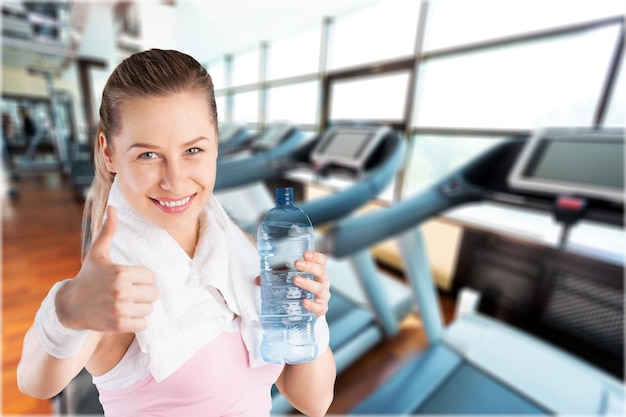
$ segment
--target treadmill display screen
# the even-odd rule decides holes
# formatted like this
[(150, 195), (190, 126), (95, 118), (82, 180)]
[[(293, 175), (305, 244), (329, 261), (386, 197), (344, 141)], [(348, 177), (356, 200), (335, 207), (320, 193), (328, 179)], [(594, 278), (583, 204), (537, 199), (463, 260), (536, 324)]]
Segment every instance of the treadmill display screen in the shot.
[(265, 148), (272, 148), (279, 144), (285, 135), (287, 129), (280, 127), (282, 128), (271, 128), (264, 132), (255, 142), (255, 144), (260, 145)]
[(548, 129), (538, 132), (527, 141), (509, 176), (509, 185), (514, 188), (558, 195), (573, 195), (622, 203), (624, 199), (624, 132), (617, 130)]
[(369, 159), (383, 140), (394, 132), (387, 126), (368, 126), (364, 127), (344, 126), (338, 126), (332, 128), (325, 132), (316, 145), (311, 154), (311, 160), (320, 166), (324, 166), (333, 165), (339, 167), (357, 170), (362, 170)]
[(358, 156), (365, 149), (369, 139), (371, 138), (371, 134), (365, 134), (361, 132), (337, 132), (321, 151), (324, 154), (331, 155), (354, 158)]
[(578, 183), (615, 188), (623, 188), (624, 184), (623, 172), (624, 160), (624, 143), (597, 141), (558, 141), (547, 139), (541, 143), (535, 157), (524, 174), (529, 177), (543, 178), (549, 180), (562, 181), (574, 184)]

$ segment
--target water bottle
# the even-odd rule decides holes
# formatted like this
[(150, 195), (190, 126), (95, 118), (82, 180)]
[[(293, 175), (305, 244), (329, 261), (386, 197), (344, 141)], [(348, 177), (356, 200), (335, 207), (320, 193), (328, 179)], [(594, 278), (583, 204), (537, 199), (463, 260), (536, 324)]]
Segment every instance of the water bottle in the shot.
[(306, 298), (313, 299), (313, 294), (294, 285), (292, 281), (296, 275), (314, 280), (313, 275), (300, 272), (294, 266), (295, 261), (302, 258), (305, 251), (314, 250), (314, 230), (309, 218), (303, 211), (294, 205), (293, 187), (276, 188), (275, 195), (275, 207), (269, 210), (258, 229), (257, 247), (260, 258), (261, 296), (261, 310), (260, 319), (263, 330), (263, 337), (261, 345), (261, 354), (266, 363), (291, 364), (303, 363), (313, 360), (317, 355), (317, 346), (314, 335), (315, 315), (303, 307), (302, 302)]

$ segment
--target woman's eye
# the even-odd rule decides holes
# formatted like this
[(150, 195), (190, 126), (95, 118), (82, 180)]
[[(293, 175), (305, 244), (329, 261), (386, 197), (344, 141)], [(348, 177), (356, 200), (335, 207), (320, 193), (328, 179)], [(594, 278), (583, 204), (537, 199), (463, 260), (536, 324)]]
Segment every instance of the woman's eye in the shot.
[(186, 151), (187, 154), (196, 154), (201, 152), (203, 151), (199, 148), (195, 147), (188, 149)]
[(153, 152), (145, 152), (139, 155), (139, 159), (152, 159), (156, 157), (155, 153)]

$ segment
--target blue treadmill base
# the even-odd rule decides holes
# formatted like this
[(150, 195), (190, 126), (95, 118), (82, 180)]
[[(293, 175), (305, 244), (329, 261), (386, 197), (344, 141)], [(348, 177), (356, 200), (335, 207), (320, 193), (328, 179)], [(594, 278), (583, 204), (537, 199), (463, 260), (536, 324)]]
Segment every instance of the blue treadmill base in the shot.
[(442, 344), (436, 344), (427, 349), (424, 353), (411, 361), (363, 402), (349, 413), (358, 415), (371, 414), (514, 414), (546, 415), (551, 414), (481, 371), (466, 363), (454, 351)]
[(426, 401), (413, 412), (419, 414), (496, 414), (500, 415), (517, 414), (548, 415), (549, 413), (516, 393), (470, 365), (464, 363), (459, 366), (453, 372)]

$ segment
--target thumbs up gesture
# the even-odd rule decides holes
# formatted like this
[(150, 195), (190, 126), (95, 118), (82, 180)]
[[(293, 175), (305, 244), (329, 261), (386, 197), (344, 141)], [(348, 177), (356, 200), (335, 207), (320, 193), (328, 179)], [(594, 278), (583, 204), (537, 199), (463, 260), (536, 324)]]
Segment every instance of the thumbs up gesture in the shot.
[(56, 305), (59, 319), (65, 327), (79, 329), (89, 329), (98, 331), (135, 332), (145, 329), (147, 325), (146, 317), (152, 312), (152, 303), (157, 300), (159, 295), (155, 283), (155, 275), (149, 268), (115, 265), (110, 258), (110, 246), (117, 227), (117, 217), (115, 208), (107, 207), (107, 218), (99, 234), (93, 242), (77, 276), (66, 284), (57, 294)]

